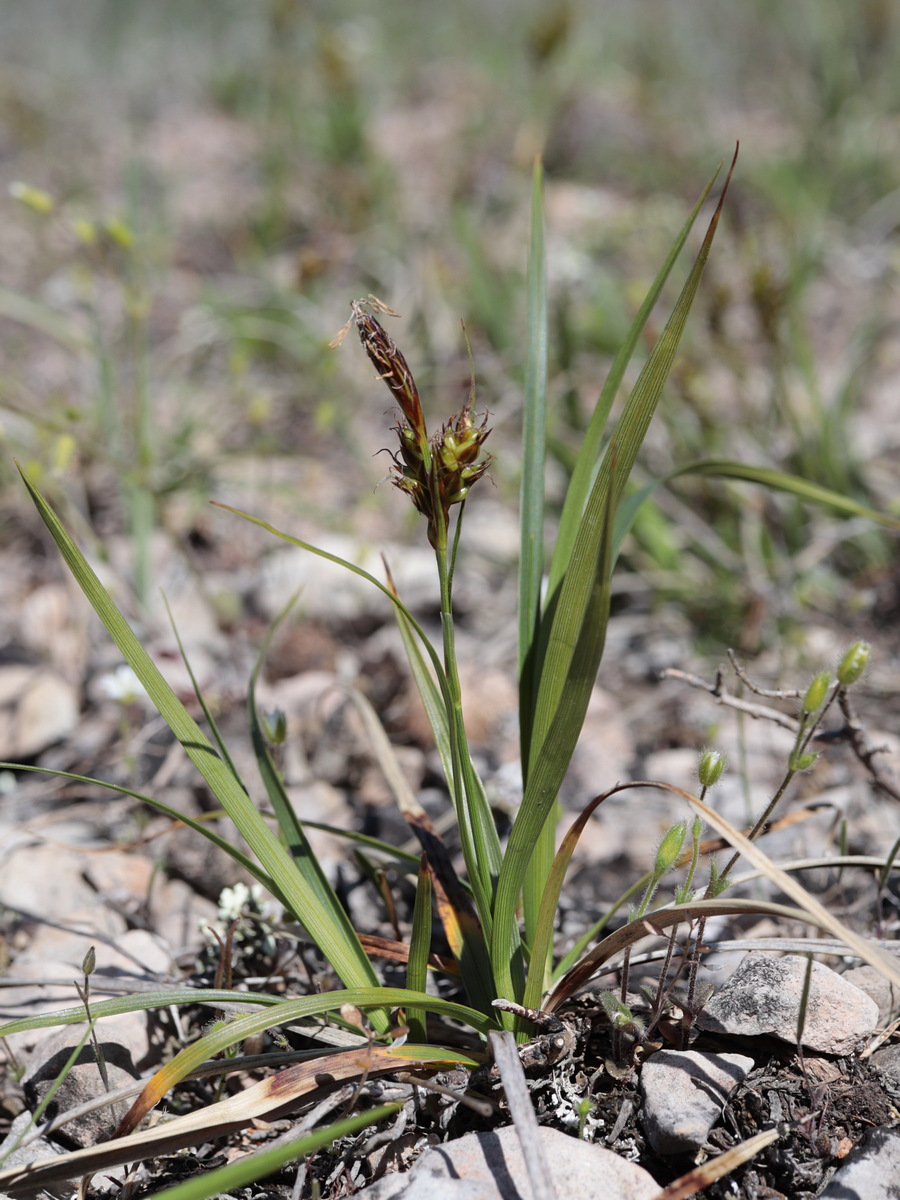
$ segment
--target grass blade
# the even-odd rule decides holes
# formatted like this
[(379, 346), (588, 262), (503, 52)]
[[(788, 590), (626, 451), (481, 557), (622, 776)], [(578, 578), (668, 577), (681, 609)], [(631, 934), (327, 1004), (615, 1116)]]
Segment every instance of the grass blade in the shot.
[(583, 809), (564, 837), (549, 872), (537, 920), (523, 1002), (526, 1007), (539, 1008), (547, 980), (545, 974), (537, 968), (537, 964), (550, 962), (557, 907), (566, 872), (579, 838), (592, 814), (612, 793), (608, 792), (597, 796)]
[[(410, 938), (406, 980), (406, 986), (409, 990), (422, 992), (426, 991), (426, 982), (431, 936), (432, 908), (431, 899), (431, 878), (424, 854), (420, 864)], [(409, 1007), (406, 1013), (406, 1022), (409, 1027), (411, 1040), (415, 1042), (427, 1042), (425, 1011), (416, 1007)]]
[(524, 393), (522, 471), (520, 498), (521, 541), (518, 584), (518, 657), (520, 700), (520, 730), (524, 747), (529, 744), (534, 682), (531, 673), (534, 666), (531, 651), (540, 624), (540, 600), (544, 561), (544, 480), (546, 449), (546, 415), (548, 360), (547, 298), (543, 233), (543, 178), (542, 165), (539, 159), (535, 162), (532, 187), (531, 232), (527, 280), (528, 326)]
[(283, 781), (275, 765), (269, 746), (263, 733), (255, 695), (260, 672), (273, 637), (295, 603), (293, 598), (272, 624), (263, 643), (251, 676), (247, 699), (248, 713), (252, 742), (260, 774), (276, 816), (278, 826), (296, 868), (327, 913), (335, 931), (348, 942), (359, 941), (349, 916), (339, 900), (320, 865), (285, 789)]
[[(537, 935), (542, 903), (553, 860), (556, 798), (579, 737), (605, 645), (611, 594), (612, 558), (612, 492), (617, 474), (610, 472), (607, 491), (594, 487), (575, 545), (572, 565), (564, 578), (543, 663), (533, 731), (532, 751), (538, 766), (527, 774), (523, 800), (510, 838), (506, 858), (513, 864), (525, 862), (523, 899), (527, 942), (533, 943)], [(538, 970), (538, 978), (549, 970), (549, 945), (540, 964), (535, 963), (533, 949), (531, 971)], [(544, 851), (536, 857), (533, 847)]]
[(497, 1024), (494, 1018), (465, 1006), (422, 993), (399, 988), (370, 987), (362, 989), (348, 989), (286, 1001), (266, 1008), (263, 1013), (252, 1013), (221, 1025), (179, 1053), (150, 1079), (120, 1127), (120, 1133), (130, 1132), (141, 1118), (178, 1082), (203, 1062), (246, 1038), (276, 1026), (338, 1010), (346, 1003), (366, 1011), (378, 1010), (384, 1007), (414, 1006), (458, 1020), (484, 1034)]
[(773, 469), (725, 460), (702, 460), (683, 467), (666, 478), (690, 474), (715, 476), (759, 484), (771, 489), (789, 493), (803, 500), (833, 508), (847, 515), (864, 517), (893, 529), (900, 529), (900, 518), (882, 513), (831, 489), (799, 477)]
[(198, 1177), (152, 1194), (148, 1200), (207, 1200), (218, 1195), (224, 1195), (246, 1186), (273, 1173), (288, 1163), (311, 1154), (341, 1138), (358, 1132), (363, 1129), (397, 1113), (401, 1106), (395, 1104), (382, 1106), (341, 1120), (284, 1144), (243, 1157), (225, 1166), (204, 1172)]
[(611, 409), (638, 340), (693, 226), (695, 221), (719, 174), (721, 165), (712, 177), (689, 215), (632, 323), (625, 340), (615, 358), (602, 390), (578, 454), (567, 492), (551, 565), (548, 590), (552, 592), (558, 585), (570, 559), (580, 519), (584, 510), (592, 482), (604, 433)]
[[(376, 985), (378, 979), (352, 928), (347, 935), (346, 928), (321, 901), (317, 892), (295, 868), (293, 862), (237, 780), (168, 685), (52, 509), (20, 468), (23, 480), (43, 520), (74, 577), (127, 662), (176, 737), (272, 880), (278, 895), (307, 930), (344, 983), (354, 988)], [(388, 1027), (387, 1013), (373, 1014), (373, 1022), (384, 1032)]]
[(751, 465), (729, 460), (707, 459), (683, 465), (644, 485), (621, 502), (616, 513), (614, 541), (614, 558), (618, 557), (623, 542), (641, 506), (658, 487), (666, 485), (679, 477), (693, 475), (715, 477), (758, 484), (773, 490), (784, 492), (804, 501), (830, 507), (848, 516), (862, 517), (892, 529), (900, 529), (900, 519), (878, 511), (836, 491), (794, 475), (776, 469)]
[[(0, 770), (35, 772), (71, 780), (129, 796), (146, 804), (177, 822), (195, 831), (215, 845), (251, 874), (271, 893), (277, 896), (278, 892), (272, 880), (255, 862), (208, 827), (205, 821), (188, 817), (160, 801), (138, 791), (106, 781), (69, 772), (32, 765), (9, 762), (0, 762)], [(204, 814), (207, 821), (226, 814), (223, 810)], [(401, 853), (390, 848), (395, 853)]]

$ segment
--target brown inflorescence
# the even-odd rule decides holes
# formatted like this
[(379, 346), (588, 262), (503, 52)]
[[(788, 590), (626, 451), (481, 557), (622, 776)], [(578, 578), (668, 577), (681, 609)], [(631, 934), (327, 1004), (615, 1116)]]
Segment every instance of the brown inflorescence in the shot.
[(433, 438), (428, 438), (418, 391), (405, 357), (375, 317), (374, 312), (398, 315), (374, 296), (351, 302), (352, 317), (331, 345), (339, 344), (352, 323), (356, 324), (363, 347), (400, 406), (404, 419), (396, 427), (399, 439), (399, 451), (391, 454), (394, 461), (392, 483), (409, 496), (415, 507), (427, 519), (429, 540), (434, 547), (445, 543), (449, 508), (465, 499), (472, 486), (488, 470), (490, 455), (481, 459), (483, 444), (489, 434), (486, 413), (480, 425), (474, 423), (472, 393), (461, 411), (450, 418)]

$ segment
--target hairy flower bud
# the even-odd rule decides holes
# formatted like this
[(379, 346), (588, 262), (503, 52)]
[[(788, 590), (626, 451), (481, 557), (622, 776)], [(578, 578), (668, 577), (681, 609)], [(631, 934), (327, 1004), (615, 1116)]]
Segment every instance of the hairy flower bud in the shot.
[(839, 684), (844, 687), (850, 686), (859, 680), (867, 667), (871, 656), (871, 645), (867, 642), (859, 640), (851, 645), (843, 656), (837, 669), (837, 676)]
[(795, 751), (791, 755), (789, 759), (789, 766), (792, 771), (798, 772), (808, 770), (818, 761), (819, 755), (815, 752), (809, 752), (799, 753)]
[(721, 777), (726, 765), (726, 757), (724, 753), (708, 748), (701, 753), (698, 764), (698, 775), (701, 786), (705, 788), (711, 787), (717, 783)]
[(832, 681), (830, 671), (824, 670), (817, 674), (809, 686), (803, 700), (803, 711), (808, 714), (816, 713), (824, 704)]
[(682, 821), (672, 826), (665, 835), (657, 851), (653, 873), (658, 878), (671, 868), (678, 858), (686, 836), (687, 828), (686, 822)]

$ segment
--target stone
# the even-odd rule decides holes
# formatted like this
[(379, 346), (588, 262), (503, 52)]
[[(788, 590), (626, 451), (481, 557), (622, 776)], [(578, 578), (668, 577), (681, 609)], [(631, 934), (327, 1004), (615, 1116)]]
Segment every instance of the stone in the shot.
[(43, 668), (14, 664), (0, 667), (0, 759), (17, 761), (30, 759), (43, 750), (71, 734), (79, 720), (80, 694), (73, 685), (54, 672)]
[[(61, 1155), (65, 1152), (59, 1145), (48, 1138), (41, 1137), (29, 1142), (28, 1139), (33, 1129), (31, 1113), (27, 1110), (18, 1114), (11, 1124), (7, 1135), (0, 1146), (0, 1160), (5, 1170)], [(72, 1195), (72, 1185), (66, 1181), (46, 1187), (41, 1193), (44, 1198), (48, 1196), (55, 1200), (68, 1200)]]
[[(489, 1133), (471, 1134), (425, 1151), (408, 1174), (392, 1174), (356, 1194), (370, 1200), (531, 1200), (532, 1193), (522, 1155), (518, 1132), (513, 1125)], [(647, 1171), (613, 1152), (546, 1127), (539, 1128), (557, 1197), (577, 1196), (582, 1200), (651, 1200), (659, 1194), (659, 1186)]]
[(874, 967), (867, 963), (844, 972), (842, 978), (865, 992), (878, 1006), (878, 1019), (879, 1027), (886, 1027), (900, 1016), (900, 989)]
[[(800, 1008), (808, 959), (791, 955), (779, 958), (762, 955), (747, 955), (727, 982), (713, 996), (697, 1020), (698, 1027), (708, 1031), (747, 1037), (770, 1035), (789, 1043), (796, 1043)], [(874, 1000), (826, 966), (814, 961), (811, 970), (809, 994), (801, 1040), (804, 1047), (827, 1054), (842, 1055), (853, 1053), (875, 1032), (878, 1022), (878, 1007)]]
[(897, 1200), (900, 1192), (900, 1135), (897, 1131), (882, 1128), (875, 1130), (856, 1148), (848, 1156), (820, 1196), (820, 1200)]
[(754, 1060), (748, 1056), (730, 1053), (723, 1054), (694, 1051), (660, 1051), (647, 1060), (641, 1068), (640, 1083), (643, 1099), (642, 1122), (653, 1149), (660, 1154), (691, 1153), (700, 1148), (722, 1112), (728, 1097), (754, 1066)]
[[(30, 1104), (35, 1108), (43, 1100), (60, 1075), (84, 1032), (84, 1025), (60, 1028), (38, 1043), (27, 1062), (23, 1085)], [(75, 1062), (65, 1075), (46, 1110), (46, 1116), (51, 1119), (89, 1101), (102, 1097), (106, 1090), (92, 1045), (88, 1042), (81, 1049)], [(94, 1110), (67, 1122), (60, 1132), (64, 1139), (78, 1147), (90, 1146), (108, 1138), (129, 1107), (128, 1101), (121, 1101), (114, 1105)], [(105, 1063), (110, 1092), (132, 1082), (139, 1077), (129, 1052), (122, 1044), (104, 1039), (101, 1034), (99, 1044)]]

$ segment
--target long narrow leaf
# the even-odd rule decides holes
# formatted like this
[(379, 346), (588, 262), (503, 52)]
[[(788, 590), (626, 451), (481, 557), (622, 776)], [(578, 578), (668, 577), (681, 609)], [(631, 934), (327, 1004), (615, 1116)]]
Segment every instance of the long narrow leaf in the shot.
[(217, 1169), (204, 1171), (200, 1176), (151, 1194), (148, 1200), (209, 1200), (213, 1197), (227, 1195), (273, 1173), (290, 1162), (307, 1156), (339, 1139), (356, 1133), (397, 1113), (400, 1106), (395, 1104), (378, 1107), (349, 1117), (280, 1145), (245, 1156)]
[(367, 1011), (377, 1010), (383, 1007), (412, 1006), (435, 1012), (459, 1021), (484, 1034), (497, 1025), (493, 1018), (468, 1007), (425, 994), (398, 988), (373, 988), (340, 990), (283, 1002), (260, 1013), (252, 1013), (222, 1025), (184, 1049), (151, 1078), (119, 1127), (121, 1133), (129, 1132), (142, 1117), (178, 1082), (203, 1062), (243, 1040), (276, 1026), (337, 1010), (346, 1003)]
[(552, 952), (552, 941), (558, 903), (568, 866), (579, 839), (591, 815), (612, 793), (604, 793), (594, 798), (583, 810), (567, 832), (554, 859), (542, 900), (532, 945), (532, 954), (523, 1002), (526, 1007), (539, 1008), (546, 983), (545, 973), (539, 969), (539, 965), (548, 961)]
[[(510, 861), (508, 888), (524, 865), (523, 896), (527, 941), (532, 945), (536, 936), (553, 853), (536, 858), (532, 848), (547, 842), (552, 853), (556, 797), (577, 742), (604, 650), (611, 595), (612, 505), (610, 495), (617, 479), (614, 470), (610, 473), (606, 495), (594, 488), (576, 542), (572, 566), (564, 579), (543, 670), (533, 733), (533, 749), (538, 765), (527, 777), (522, 803), (511, 834), (505, 864)], [(540, 981), (549, 969), (549, 944), (540, 963), (535, 962), (533, 948), (531, 970)]]
[(237, 781), (247, 790), (232, 759), (212, 713), (206, 701), (191, 664), (179, 632), (167, 598), (163, 595), (164, 602), (171, 627), (184, 665), (188, 673), (196, 697), (200, 705), (222, 759), (231, 770)]
[(329, 916), (334, 929), (349, 943), (359, 940), (349, 916), (336, 895), (315, 854), (285, 789), (281, 776), (277, 770), (263, 732), (256, 701), (256, 689), (260, 672), (272, 639), (294, 604), (293, 598), (273, 622), (263, 643), (251, 676), (247, 701), (251, 737), (259, 771), (276, 816), (280, 831), (296, 868)]
[[(451, 780), (453, 767), (449, 727), (445, 700), (446, 684), (441, 669), (442, 685), (440, 689), (435, 682), (435, 677), (425, 660), (419, 641), (403, 607), (398, 604), (393, 608), (410, 668), (431, 728), (446, 780)], [(385, 563), (389, 590), (399, 602), (399, 597), (388, 567)]]
[[(311, 888), (230, 770), (175, 695), (44, 498), (21, 470), (22, 477), (40, 514), (69, 567), (101, 621), (174, 734), (273, 881), (278, 893), (332, 964), (339, 977), (350, 986), (363, 987), (377, 984), (377, 977), (356, 936), (348, 937)], [(372, 1020), (382, 1032), (388, 1025), (386, 1013), (375, 1013)]]
[(584, 509), (593, 478), (604, 433), (611, 409), (640, 336), (703, 205), (721, 169), (721, 165), (710, 180), (687, 219), (637, 313), (625, 339), (615, 358), (602, 390), (579, 451), (567, 492), (550, 570), (549, 591), (556, 588), (570, 560), (579, 522)]
[[(426, 988), (427, 967), (431, 940), (432, 907), (431, 900), (431, 879), (426, 860), (423, 854), (418, 877), (409, 947), (406, 980), (407, 989), (424, 992)], [(406, 1017), (413, 1042), (427, 1042), (427, 1034), (424, 1010), (414, 1007), (408, 1007)]]
[(724, 460), (701, 460), (681, 468), (669, 478), (691, 474), (716, 476), (760, 484), (771, 489), (786, 492), (803, 500), (833, 508), (848, 515), (864, 517), (893, 529), (900, 529), (900, 519), (877, 511), (831, 489), (793, 475), (773, 469)]
[[(0, 770), (23, 771), (35, 772), (71, 780), (111, 791), (137, 799), (179, 823), (193, 830), (211, 842), (257, 879), (267, 891), (277, 895), (277, 890), (270, 877), (251, 859), (219, 835), (207, 825), (205, 820), (197, 820), (185, 815), (156, 799), (138, 791), (106, 781), (69, 772), (31, 765), (0, 761)], [(210, 820), (216, 813), (209, 813), (204, 816)]]
[(794, 475), (771, 468), (761, 467), (729, 460), (703, 459), (681, 466), (644, 485), (621, 502), (616, 513), (614, 540), (614, 557), (616, 558), (641, 506), (658, 487), (667, 485), (680, 477), (693, 475), (715, 477), (752, 483), (795, 496), (800, 500), (832, 508), (849, 516), (862, 517), (893, 529), (900, 529), (900, 519), (878, 511), (836, 491)]
[(533, 689), (531, 648), (539, 627), (541, 586), (544, 564), (544, 480), (546, 449), (546, 417), (548, 360), (547, 291), (543, 234), (543, 174), (540, 159), (535, 162), (532, 188), (531, 231), (527, 281), (528, 319), (522, 441), (522, 474), (520, 496), (520, 532), (521, 542), (518, 581), (518, 659), (520, 702), (520, 725), (523, 744), (528, 746)]

